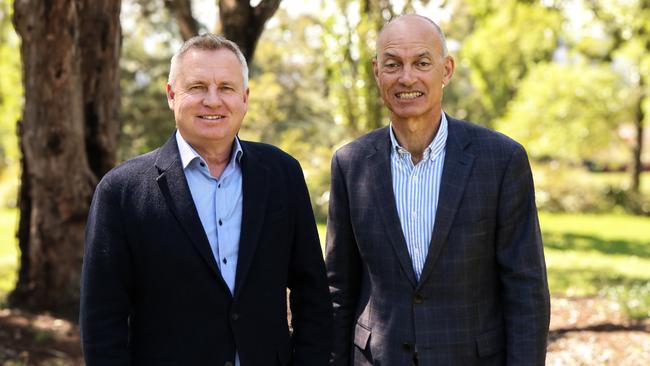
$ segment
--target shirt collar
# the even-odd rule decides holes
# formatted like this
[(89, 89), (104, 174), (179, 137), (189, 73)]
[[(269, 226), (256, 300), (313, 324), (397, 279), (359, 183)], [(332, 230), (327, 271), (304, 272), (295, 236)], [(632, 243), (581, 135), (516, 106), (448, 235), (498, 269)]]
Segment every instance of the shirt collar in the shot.
[[(423, 160), (435, 160), (445, 148), (448, 132), (448, 124), (445, 112), (441, 113), (440, 126), (433, 140), (425, 150), (423, 153)], [(397, 153), (399, 157), (410, 156), (410, 153), (406, 149), (399, 145), (393, 130), (393, 125), (391, 121), (389, 130), (390, 132), (391, 146), (392, 144), (391, 154)]]
[[(175, 135), (182, 163), (183, 169), (186, 169), (190, 163), (196, 159), (198, 159), (207, 165), (205, 161), (196, 151), (192, 146), (188, 144), (181, 135), (179, 130), (177, 130)], [(233, 163), (235, 160), (238, 164), (241, 160), (241, 156), (243, 155), (243, 151), (240, 143), (238, 137), (235, 137), (232, 151), (230, 159), (229, 164)]]

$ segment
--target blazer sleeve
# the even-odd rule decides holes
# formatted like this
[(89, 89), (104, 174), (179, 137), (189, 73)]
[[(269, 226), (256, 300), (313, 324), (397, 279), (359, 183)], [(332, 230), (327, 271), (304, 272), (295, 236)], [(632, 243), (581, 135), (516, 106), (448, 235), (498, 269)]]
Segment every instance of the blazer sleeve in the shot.
[(293, 334), (293, 366), (327, 366), (330, 344), (332, 307), (328, 291), (323, 256), (308, 191), (300, 165), (296, 163), (293, 195), (296, 206), (295, 233), (293, 248), (290, 265), (289, 284)]
[(348, 366), (351, 361), (351, 357), (353, 326), (355, 310), (359, 295), (361, 279), (361, 260), (354, 234), (350, 217), (350, 208), (344, 175), (337, 153), (333, 157), (331, 167), (331, 181), (327, 230), (326, 259), (327, 273), (332, 301), (334, 306), (334, 321), (333, 346), (329, 365)]
[(548, 287), (542, 241), (535, 202), (533, 178), (524, 147), (518, 146), (511, 157), (503, 177), (498, 212), (498, 224), (496, 238), (497, 259), (502, 290), (507, 340), (507, 365), (544, 365), (550, 316), (550, 297)]
[(130, 278), (129, 256), (122, 219), (124, 213), (120, 209), (120, 193), (112, 188), (105, 178), (97, 187), (93, 198), (87, 223), (81, 287), (80, 322), (83, 353), (87, 366), (116, 365), (129, 365), (128, 340), (128, 319), (131, 301), (129, 296)]

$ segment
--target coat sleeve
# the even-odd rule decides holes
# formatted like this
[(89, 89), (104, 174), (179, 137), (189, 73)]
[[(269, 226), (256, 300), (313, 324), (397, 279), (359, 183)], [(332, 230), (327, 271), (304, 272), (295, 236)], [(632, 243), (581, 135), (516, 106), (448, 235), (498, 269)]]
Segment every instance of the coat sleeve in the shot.
[(129, 264), (130, 260), (122, 221), (124, 214), (120, 208), (119, 191), (113, 189), (105, 178), (97, 187), (92, 202), (86, 228), (85, 248), (82, 273), (80, 313), (80, 321), (82, 344), (86, 365), (90, 366), (113, 365), (129, 365), (128, 338), (128, 322), (131, 300), (129, 288), (131, 275)]
[(333, 346), (329, 365), (348, 366), (351, 361), (351, 357), (353, 326), (355, 310), (359, 295), (361, 279), (361, 261), (353, 231), (350, 216), (350, 209), (344, 174), (340, 165), (337, 152), (332, 159), (330, 197), (327, 230), (326, 259), (327, 273), (334, 310), (334, 321)]
[(293, 342), (293, 366), (323, 366), (327, 365), (330, 348), (332, 308), (327, 286), (324, 261), (309, 195), (301, 168), (296, 163), (293, 195), (296, 208), (295, 233), (289, 273), (290, 305), (292, 314)]
[(507, 365), (544, 365), (550, 315), (550, 297), (548, 287), (542, 241), (535, 202), (533, 179), (526, 153), (519, 145), (512, 155), (503, 177), (500, 196), (496, 240), (497, 260), (502, 291), (507, 339)]

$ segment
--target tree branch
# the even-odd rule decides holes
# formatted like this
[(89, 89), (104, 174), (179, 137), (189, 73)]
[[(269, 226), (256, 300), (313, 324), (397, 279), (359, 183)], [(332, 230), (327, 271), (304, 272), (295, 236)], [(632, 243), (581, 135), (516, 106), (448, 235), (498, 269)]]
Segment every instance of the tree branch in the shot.
[(177, 23), (183, 40), (187, 40), (192, 37), (197, 35), (199, 31), (199, 25), (195, 18), (193, 17), (191, 9), (191, 0), (164, 0), (165, 7), (167, 8), (174, 17)]

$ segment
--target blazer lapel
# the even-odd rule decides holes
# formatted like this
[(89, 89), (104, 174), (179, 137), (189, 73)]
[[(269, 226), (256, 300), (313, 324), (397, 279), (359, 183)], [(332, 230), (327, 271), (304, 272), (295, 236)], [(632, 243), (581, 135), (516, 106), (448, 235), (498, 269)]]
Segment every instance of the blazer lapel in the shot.
[(158, 170), (159, 175), (156, 180), (169, 207), (176, 218), (184, 230), (190, 238), (192, 243), (203, 259), (226, 289), (229, 288), (223, 279), (215, 261), (210, 245), (199, 217), (184, 174), (175, 136), (174, 134), (160, 149), (156, 161), (155, 165)]
[(474, 160), (474, 156), (464, 152), (465, 147), (469, 144), (470, 139), (463, 127), (453, 119), (447, 116), (449, 129), (444, 164), (434, 228), (423, 270), (418, 287), (419, 289), (430, 274), (448, 235), (461, 200)]
[(269, 172), (268, 168), (262, 164), (259, 157), (248, 147), (246, 142), (240, 140), (242, 147), (244, 153), (241, 160), (243, 201), (241, 231), (239, 246), (238, 262), (236, 271), (235, 286), (235, 299), (239, 294), (239, 290), (245, 281), (247, 275), (259, 240), (261, 229), (263, 225), (266, 211), (267, 199), (269, 192), (268, 176)]
[(391, 127), (386, 127), (375, 143), (375, 150), (368, 156), (369, 164), (369, 170), (371, 175), (370, 184), (374, 195), (375, 205), (380, 214), (390, 242), (401, 266), (406, 276), (413, 287), (417, 286), (413, 267), (402, 230), (395, 200), (392, 184), (391, 161), (391, 146), (388, 128)]

